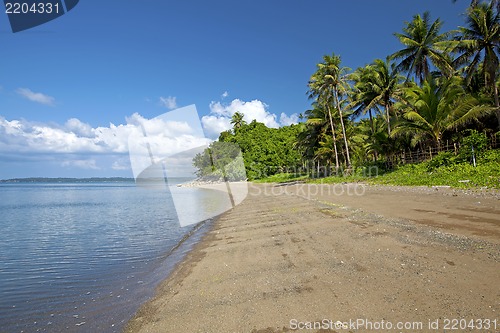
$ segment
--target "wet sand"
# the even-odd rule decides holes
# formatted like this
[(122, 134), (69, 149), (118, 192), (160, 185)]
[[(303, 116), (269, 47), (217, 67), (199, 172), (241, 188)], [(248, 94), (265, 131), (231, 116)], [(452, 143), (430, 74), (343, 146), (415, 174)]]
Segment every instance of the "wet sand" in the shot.
[(476, 320), (476, 324), (497, 320), (497, 327), (488, 330), (464, 329), (458, 331), (500, 331), (500, 196), (498, 192), (471, 192), (438, 188), (421, 188), (351, 185), (250, 185), (248, 197), (232, 210), (223, 214), (204, 238), (158, 289), (155, 297), (144, 305), (129, 323), (125, 332), (369, 332), (368, 326), (415, 323), (414, 330), (397, 330), (405, 332), (431, 332), (442, 331), (456, 319)]

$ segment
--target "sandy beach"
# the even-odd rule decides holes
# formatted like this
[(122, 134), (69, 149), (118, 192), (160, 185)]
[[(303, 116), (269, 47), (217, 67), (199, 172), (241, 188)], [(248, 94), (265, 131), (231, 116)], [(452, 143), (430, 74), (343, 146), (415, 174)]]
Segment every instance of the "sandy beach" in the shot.
[(248, 196), (243, 202), (217, 219), (211, 230), (187, 257), (159, 287), (156, 296), (144, 305), (126, 327), (126, 332), (344, 332), (389, 331), (391, 327), (396, 332), (441, 332), (458, 327), (461, 332), (500, 332), (500, 194), (496, 192), (454, 190), (445, 188), (373, 186), (358, 184), (332, 185), (250, 185)]

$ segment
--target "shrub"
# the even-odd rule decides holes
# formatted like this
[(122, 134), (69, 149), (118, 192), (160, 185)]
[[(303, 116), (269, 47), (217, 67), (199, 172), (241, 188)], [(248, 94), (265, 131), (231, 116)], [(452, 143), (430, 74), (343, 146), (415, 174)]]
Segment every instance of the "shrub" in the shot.
[(461, 139), (459, 152), (458, 157), (460, 161), (472, 161), (473, 151), (476, 158), (480, 158), (488, 148), (488, 139), (486, 135), (476, 130), (466, 130), (469, 134)]
[(453, 165), (457, 162), (456, 159), (455, 155), (451, 152), (442, 152), (437, 155), (427, 162), (427, 171), (430, 172), (440, 167)]

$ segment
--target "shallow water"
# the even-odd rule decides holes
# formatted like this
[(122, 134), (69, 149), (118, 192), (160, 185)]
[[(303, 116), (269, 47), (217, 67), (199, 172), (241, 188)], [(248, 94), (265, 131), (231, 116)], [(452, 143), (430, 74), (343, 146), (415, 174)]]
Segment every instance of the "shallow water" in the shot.
[(170, 251), (185, 235), (193, 230), (193, 226), (180, 228), (170, 196), (165, 186), (146, 189), (136, 187), (133, 182), (115, 183), (49, 184), (0, 184), (0, 332), (35, 332), (39, 331), (56, 332), (118, 332), (141, 303), (151, 296), (155, 287), (182, 256), (196, 239), (192, 238), (171, 256)]

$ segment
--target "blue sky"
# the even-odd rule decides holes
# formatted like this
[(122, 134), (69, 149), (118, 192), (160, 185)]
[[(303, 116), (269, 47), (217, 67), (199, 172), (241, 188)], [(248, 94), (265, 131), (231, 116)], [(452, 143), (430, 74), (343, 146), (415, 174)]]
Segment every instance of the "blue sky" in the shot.
[(439, 17), (445, 22), (444, 30), (451, 30), (463, 24), (463, 15), (469, 0), (416, 0), (302, 1), (262, 0), (244, 1), (82, 0), (74, 9), (56, 20), (24, 32), (12, 33), (6, 15), (0, 12), (0, 39), (2, 47), (0, 67), (0, 179), (37, 176), (57, 177), (132, 176), (126, 147), (127, 119), (147, 121), (174, 108), (195, 104), (207, 135), (212, 138), (227, 125), (230, 115), (238, 110), (243, 111), (248, 119), (255, 118), (273, 127), (295, 122), (298, 114), (308, 109), (310, 104), (306, 97), (307, 81), (324, 54), (340, 54), (344, 65), (353, 69), (397, 51), (401, 47), (392, 33), (401, 31), (405, 21), (411, 20), (412, 15), (429, 10), (433, 19)]

